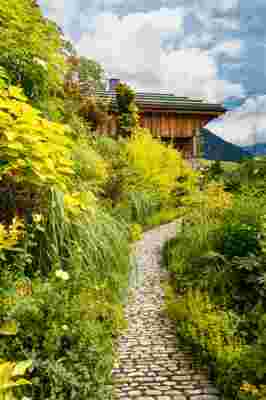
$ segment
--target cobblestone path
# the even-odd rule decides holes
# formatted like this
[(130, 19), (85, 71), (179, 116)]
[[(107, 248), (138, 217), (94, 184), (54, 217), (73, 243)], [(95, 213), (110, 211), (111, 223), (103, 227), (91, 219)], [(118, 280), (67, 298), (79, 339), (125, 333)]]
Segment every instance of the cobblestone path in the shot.
[(155, 400), (219, 400), (220, 398), (216, 389), (209, 382), (207, 372), (202, 369), (198, 370), (192, 367), (192, 355), (183, 348), (178, 348), (174, 325), (163, 311), (163, 293), (160, 282), (166, 278), (166, 272), (161, 271), (160, 264), (160, 251), (164, 242), (176, 235), (176, 223), (171, 223), (146, 233), (143, 239), (137, 243), (135, 252), (139, 271), (142, 273), (142, 283), (133, 291), (133, 295), (128, 304), (126, 311), (128, 323), (128, 330), (119, 338), (118, 349), (119, 358), (113, 372), (115, 389), (114, 399)]

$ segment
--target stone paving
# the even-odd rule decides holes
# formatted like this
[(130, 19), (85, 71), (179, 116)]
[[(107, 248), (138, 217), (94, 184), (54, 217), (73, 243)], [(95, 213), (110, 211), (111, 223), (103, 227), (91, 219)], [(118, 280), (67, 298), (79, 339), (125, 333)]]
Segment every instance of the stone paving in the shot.
[(128, 329), (118, 341), (118, 359), (113, 371), (114, 383), (114, 399), (123, 400), (127, 399), (142, 400), (219, 400), (220, 396), (214, 386), (209, 382), (207, 371), (197, 369), (192, 361), (192, 355), (182, 347), (178, 347), (174, 325), (165, 314), (163, 307), (164, 302), (161, 281), (166, 280), (167, 274), (160, 267), (160, 254), (163, 243), (170, 238), (175, 236), (177, 227), (175, 222), (145, 233), (143, 239), (136, 244), (135, 253), (139, 271), (142, 275), (142, 282), (133, 290), (133, 294), (126, 308), (126, 315), (128, 322)]

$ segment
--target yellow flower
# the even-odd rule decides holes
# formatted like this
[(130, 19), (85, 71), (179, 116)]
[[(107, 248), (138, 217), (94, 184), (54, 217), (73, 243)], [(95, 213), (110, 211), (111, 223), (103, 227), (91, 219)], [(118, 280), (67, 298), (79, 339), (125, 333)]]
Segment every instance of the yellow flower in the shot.
[(65, 271), (61, 270), (57, 270), (55, 273), (56, 277), (57, 277), (65, 281), (69, 280), (69, 274)]
[(256, 386), (252, 384), (246, 383), (245, 383), (241, 385), (240, 390), (246, 392), (252, 393), (253, 394), (257, 394), (258, 392), (258, 390)]
[(19, 240), (23, 235), (24, 231), (23, 232), (24, 224), (17, 216), (13, 218), (12, 225), (6, 228), (4, 225), (0, 224), (0, 250), (2, 249), (9, 250), (15, 246)]
[(39, 223), (41, 222), (43, 217), (42, 216), (41, 214), (35, 214), (34, 213), (33, 218), (34, 223), (38, 224)]

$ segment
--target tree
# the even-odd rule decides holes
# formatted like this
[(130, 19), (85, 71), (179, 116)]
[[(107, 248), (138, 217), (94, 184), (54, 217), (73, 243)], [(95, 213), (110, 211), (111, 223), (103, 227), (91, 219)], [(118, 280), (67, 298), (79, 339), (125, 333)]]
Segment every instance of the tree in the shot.
[(80, 60), (78, 68), (79, 78), (80, 82), (94, 82), (95, 88), (96, 89), (104, 89), (104, 81), (103, 83), (104, 75), (104, 71), (101, 65), (95, 61), (90, 59), (88, 59), (85, 57), (80, 57)]
[(121, 83), (116, 86), (116, 97), (118, 109), (118, 135), (123, 137), (130, 136), (137, 127), (139, 122), (138, 109), (135, 102), (135, 92), (128, 85)]
[(13, 84), (18, 84), (23, 87), (24, 91), (31, 101), (38, 104), (45, 100), (50, 92), (56, 93), (62, 86), (64, 74), (66, 70), (65, 56), (63, 52), (64, 43), (62, 39), (62, 33), (56, 24), (43, 17), (40, 8), (34, 0), (1, 0), (0, 5), (0, 65), (6, 68)]

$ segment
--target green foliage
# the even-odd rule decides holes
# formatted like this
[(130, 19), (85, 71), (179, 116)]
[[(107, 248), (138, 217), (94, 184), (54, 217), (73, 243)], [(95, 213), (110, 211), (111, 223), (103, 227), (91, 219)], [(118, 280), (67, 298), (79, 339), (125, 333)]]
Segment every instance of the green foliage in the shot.
[[(186, 224), (176, 237), (166, 244), (163, 250), (163, 258), (173, 278), (173, 285), (181, 298), (177, 301), (177, 294), (172, 291), (168, 305), (172, 316), (182, 321), (177, 324), (179, 335), (202, 355), (202, 361), (211, 365), (214, 378), (220, 387), (226, 399), (252, 400), (263, 399), (263, 385), (266, 375), (264, 351), (265, 343), (265, 318), (266, 296), (265, 276), (266, 266), (263, 248), (264, 238), (265, 198), (256, 198), (253, 192), (245, 191), (231, 198), (227, 208), (220, 207), (218, 212), (214, 210), (218, 203), (223, 204), (226, 199), (222, 191), (214, 205), (208, 202), (215, 197), (215, 192), (208, 186), (203, 194), (204, 202), (198, 201), (198, 207), (184, 217)], [(233, 322), (234, 330), (230, 330), (229, 319)], [(258, 207), (253, 207), (256, 201)], [(193, 199), (192, 204), (197, 204)]]
[(21, 90), (11, 85), (8, 89), (2, 89), (0, 92), (0, 107), (1, 121), (0, 125), (1, 133), (0, 137), (1, 155), (2, 166), (1, 167), (1, 178), (11, 179), (17, 183), (43, 186), (49, 184), (57, 184), (64, 188), (66, 177), (72, 174), (72, 163), (70, 159), (72, 142), (67, 136), (67, 127), (50, 122), (42, 118), (39, 111), (33, 108), (29, 105)]
[(88, 59), (85, 57), (80, 57), (79, 62), (78, 68), (77, 69), (79, 76), (80, 83), (81, 82), (87, 83), (89, 82), (93, 82), (95, 89), (104, 89), (104, 85), (103, 81), (104, 73), (102, 66), (95, 61), (90, 59)]
[(14, 362), (0, 362), (0, 400), (15, 400), (18, 398), (14, 394), (14, 389), (21, 386), (31, 384), (31, 382), (21, 377), (26, 373), (27, 369), (31, 367), (32, 363), (29, 359), (29, 361), (24, 361), (16, 363)]
[[(0, 359), (0, 400), (16, 400), (14, 393), (14, 389), (21, 386), (31, 384), (30, 381), (23, 378), (22, 377), (32, 365), (32, 361), (30, 360), (18, 362), (8, 362)], [(17, 323), (13, 320), (1, 322), (0, 331), (0, 336), (2, 335), (6, 336), (11, 335), (11, 336), (16, 335), (17, 331)]]
[(237, 257), (243, 257), (247, 256), (252, 253), (253, 254), (257, 253), (260, 249), (259, 240), (258, 234), (259, 235), (258, 229), (254, 226), (239, 222), (237, 223), (228, 223), (222, 226), (221, 231), (222, 239), (221, 246), (218, 250), (227, 257), (231, 258), (236, 256)]
[(145, 223), (149, 228), (154, 227), (162, 225), (173, 221), (179, 218), (183, 215), (184, 210), (180, 207), (176, 208), (171, 207), (169, 208), (163, 208), (159, 211), (155, 213), (151, 216), (146, 219)]
[(62, 82), (63, 74), (66, 68), (63, 55), (61, 51), (63, 44), (61, 39), (59, 30), (53, 22), (49, 21), (42, 16), (39, 6), (34, 2), (30, 0), (2, 0), (0, 7), (0, 23), (1, 27), (0, 38), (0, 64), (6, 68), (9, 74), (13, 84), (20, 84), (24, 89), (27, 96), (33, 101), (39, 104), (47, 98), (48, 90), (58, 90)]
[(129, 222), (133, 221), (139, 224), (145, 225), (147, 218), (151, 217), (160, 207), (160, 200), (157, 194), (152, 192), (137, 191), (127, 193), (123, 196), (123, 200), (117, 207), (117, 211)]
[(134, 188), (134, 190), (143, 191), (157, 192), (161, 201), (169, 201), (171, 197), (177, 197), (179, 190), (183, 194), (187, 194), (194, 189), (197, 179), (197, 175), (186, 163), (178, 152), (170, 146), (166, 146), (156, 139), (147, 131), (143, 129), (139, 129), (126, 143), (125, 148), (125, 155), (128, 165), (128, 170), (124, 185), (124, 190), (128, 192)]
[(120, 83), (116, 87), (116, 97), (118, 109), (118, 135), (124, 137), (130, 136), (135, 130), (138, 126), (139, 117), (138, 116), (138, 109), (135, 103), (135, 91), (125, 84)]
[[(27, 268), (24, 273), (29, 274), (34, 283), (32, 295), (16, 300), (15, 306), (11, 307), (8, 316), (18, 322), (19, 328), (17, 335), (12, 344), (8, 339), (1, 341), (0, 354), (12, 358), (20, 359), (26, 354), (34, 359), (34, 370), (32, 376), (33, 388), (24, 392), (34, 399), (51, 399), (55, 398), (66, 399), (73, 397), (81, 399), (101, 399), (107, 397), (112, 365), (113, 349), (111, 340), (125, 325), (121, 305), (127, 287), (129, 266), (129, 252), (126, 228), (99, 209), (94, 216), (83, 212), (81, 216), (68, 221), (64, 217), (63, 196), (54, 196), (48, 203), (51, 209), (46, 223), (35, 239), (38, 243), (34, 250), (31, 269)], [(39, 279), (33, 278), (39, 275)], [(43, 277), (48, 278), (44, 282)]]
[(109, 177), (108, 168), (108, 163), (103, 158), (100, 154), (95, 151), (89, 141), (87, 136), (80, 134), (74, 145), (72, 156), (74, 162), (75, 180), (75, 187), (83, 190), (85, 185), (87, 189), (97, 193), (102, 191)]
[(239, 398), (238, 394), (242, 381), (246, 378), (245, 374), (245, 370), (241, 368), (246, 353), (250, 348), (242, 343), (237, 336), (237, 332), (239, 323), (239, 317), (232, 312), (225, 312), (212, 304), (207, 294), (196, 290), (188, 291), (180, 300), (176, 300), (175, 293), (168, 289), (166, 302), (168, 311), (171, 317), (177, 321), (177, 330), (181, 338), (197, 349), (200, 353), (202, 361), (213, 363), (215, 369), (212, 372), (215, 376), (217, 383), (223, 390), (224, 395), (226, 399)]
[[(2, 119), (1, 134), (1, 174), (5, 198), (1, 196), (0, 261), (1, 316), (18, 322), (18, 333), (12, 342), (7, 336), (0, 342), (0, 357), (21, 360), (26, 356), (35, 360), (32, 375), (32, 388), (22, 388), (22, 393), (36, 399), (97, 399), (108, 398), (113, 354), (112, 338), (125, 327), (122, 305), (127, 289), (129, 269), (129, 233), (127, 227), (102, 211), (97, 205), (96, 195), (101, 195), (109, 177), (107, 172), (108, 162), (92, 148), (90, 140), (84, 135), (70, 138), (70, 130), (63, 125), (50, 122), (40, 116), (40, 112), (30, 106), (19, 88), (8, 86), (8, 78), (1, 69), (1, 115)], [(21, 217), (12, 221), (17, 212)], [(23, 281), (21, 289), (18, 283)]]
[(77, 112), (83, 119), (89, 123), (93, 131), (97, 130), (104, 122), (108, 121), (109, 117), (108, 111), (109, 113), (110, 106), (109, 102), (100, 98), (95, 98), (97, 97), (90, 95), (92, 96), (81, 96), (80, 101)]
[(130, 227), (130, 240), (133, 242), (141, 240), (142, 238), (143, 231), (141, 225), (139, 224), (132, 224)]
[(238, 169), (235, 170), (230, 173), (225, 174), (224, 179), (226, 188), (232, 192), (247, 191), (251, 192), (251, 190), (258, 199), (261, 195), (265, 194), (265, 187), (266, 165), (266, 158), (264, 157), (263, 157), (245, 161), (240, 164)]

